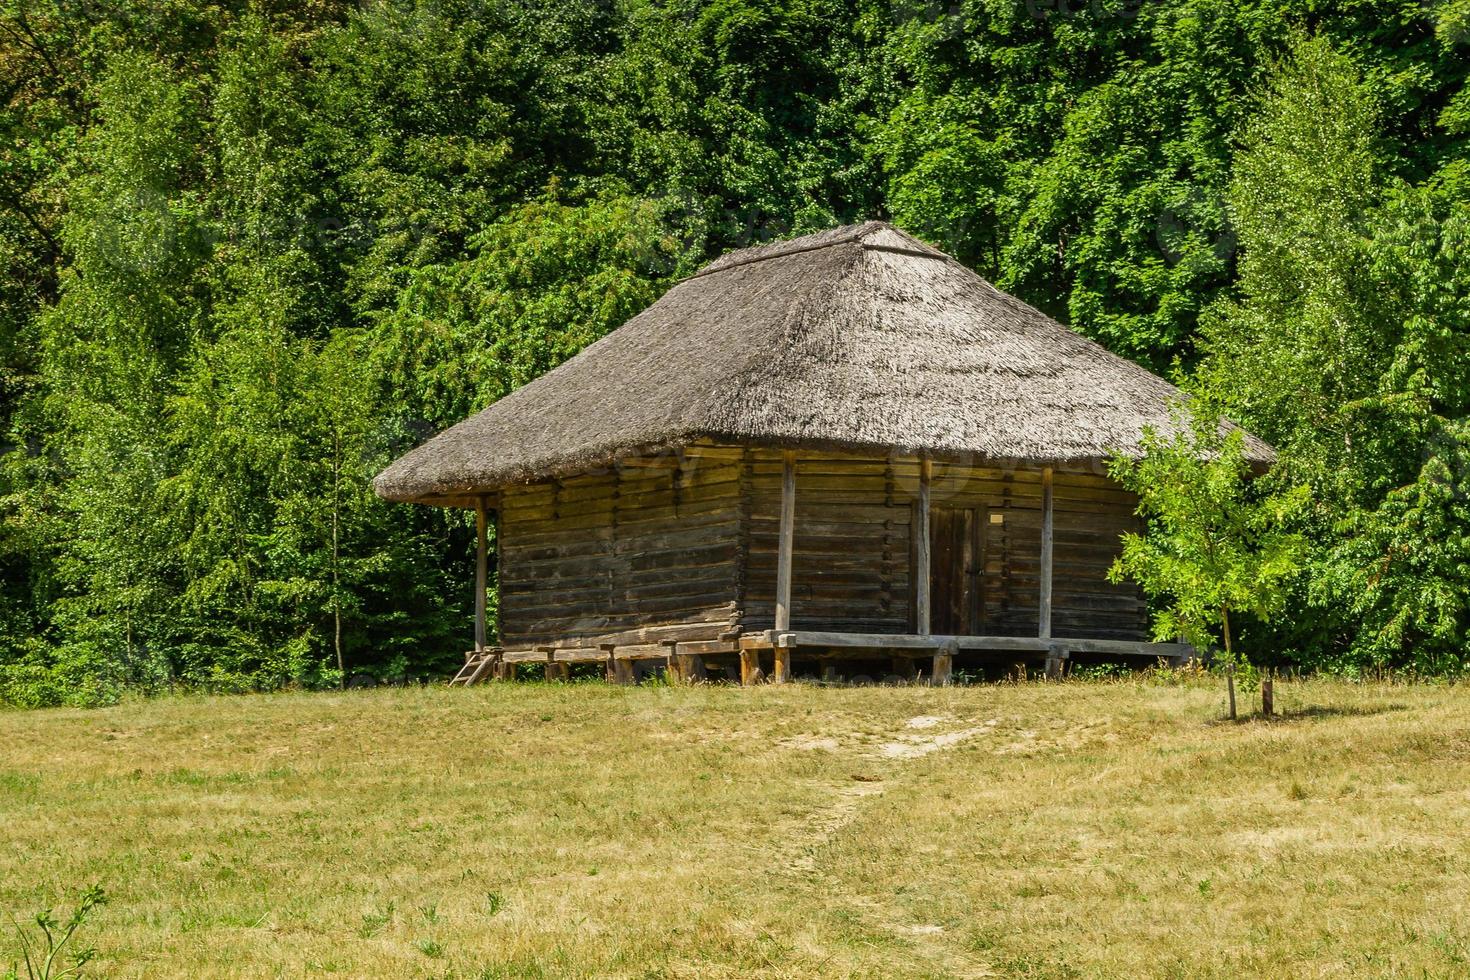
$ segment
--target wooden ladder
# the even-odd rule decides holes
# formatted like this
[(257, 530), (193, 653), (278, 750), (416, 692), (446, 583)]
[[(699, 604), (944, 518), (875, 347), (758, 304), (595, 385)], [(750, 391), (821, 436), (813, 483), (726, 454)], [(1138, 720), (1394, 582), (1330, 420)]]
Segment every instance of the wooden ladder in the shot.
[(455, 685), (470, 686), (484, 679), (498, 659), (499, 652), (498, 648), (486, 648), (467, 652), (465, 664), (450, 682), (451, 686)]

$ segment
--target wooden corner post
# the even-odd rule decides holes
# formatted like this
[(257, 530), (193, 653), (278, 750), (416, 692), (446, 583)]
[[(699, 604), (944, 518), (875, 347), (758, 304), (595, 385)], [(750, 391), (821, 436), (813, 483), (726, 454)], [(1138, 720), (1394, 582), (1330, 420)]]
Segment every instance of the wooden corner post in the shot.
[(1052, 635), (1053, 567), (1054, 514), (1053, 493), (1053, 469), (1049, 467), (1042, 470), (1042, 520), (1040, 550), (1040, 583), (1038, 637), (1048, 640)]
[[(796, 455), (793, 450), (783, 451), (783, 472), (774, 625), (776, 632), (791, 630), (792, 584), (792, 573), (795, 525)], [(790, 678), (790, 650), (781, 646), (778, 641), (773, 652), (774, 657), (773, 682), (783, 683)]]
[(474, 641), (476, 651), (483, 651), (487, 646), (487, 598), (488, 576), (488, 543), (487, 508), (484, 496), (477, 496), (475, 501), (477, 542), (476, 571)]
[[(1038, 637), (1049, 640), (1052, 636), (1054, 514), (1053, 468), (1047, 467), (1042, 470), (1042, 520), (1040, 550), (1040, 585), (1038, 615)], [(1045, 673), (1048, 678), (1060, 679), (1065, 665), (1058, 647), (1052, 646), (1049, 650), (1045, 663)]]
[(915, 632), (920, 635), (929, 635), (931, 631), (931, 572), (930, 485), (932, 477), (932, 461), (926, 457), (920, 459), (918, 499), (913, 532), (915, 539)]
[(777, 573), (774, 628), (779, 631), (789, 630), (791, 626), (792, 564), (794, 543), (795, 503), (795, 478), (796, 464), (794, 451), (786, 451), (783, 455), (783, 475)]

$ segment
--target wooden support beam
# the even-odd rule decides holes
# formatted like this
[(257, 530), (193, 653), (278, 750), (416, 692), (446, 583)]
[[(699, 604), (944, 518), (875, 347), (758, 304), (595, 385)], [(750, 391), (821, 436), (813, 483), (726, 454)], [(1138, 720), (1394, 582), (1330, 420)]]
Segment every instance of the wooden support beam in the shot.
[(675, 648), (677, 654), (684, 655), (699, 656), (737, 653), (739, 646), (738, 642), (733, 640), (712, 640), (708, 641), (679, 641)]
[(741, 682), (745, 687), (760, 683), (763, 677), (759, 661), (759, 651), (755, 649), (742, 649), (740, 656), (741, 672)]
[(545, 669), (545, 676), (547, 681), (559, 681), (563, 682), (570, 681), (570, 667), (569, 663), (552, 661), (547, 663)]
[(1050, 638), (1052, 633), (1053, 573), (1054, 508), (1053, 499), (1053, 469), (1049, 467), (1042, 470), (1042, 511), (1039, 612), (1038, 637)]
[(683, 654), (675, 654), (671, 659), (671, 668), (674, 674), (681, 683), (693, 683), (706, 680), (708, 675), (702, 656)]
[(666, 659), (670, 653), (671, 647), (663, 643), (658, 644), (642, 644), (620, 645), (613, 648), (613, 658), (619, 660), (635, 660)]
[(603, 662), (609, 659), (610, 654), (607, 650), (596, 647), (570, 647), (568, 648), (558, 648), (553, 654), (553, 661), (561, 663)]
[(951, 683), (952, 677), (954, 655), (957, 651), (957, 646), (953, 644), (946, 644), (934, 653), (932, 664), (932, 674), (930, 683), (934, 686), (947, 686)]
[(774, 639), (774, 646), (806, 647), (861, 648), (879, 650), (892, 650), (911, 649), (932, 650), (944, 644), (944, 638), (931, 635), (920, 636), (909, 634), (869, 634), (804, 631), (796, 631), (777, 635)]
[(487, 527), (487, 511), (485, 498), (480, 496), (475, 499), (477, 547), (476, 566), (474, 641), (476, 650), (484, 650), (487, 645), (488, 536)]
[(783, 455), (783, 478), (778, 553), (774, 628), (778, 630), (789, 630), (791, 625), (792, 565), (794, 545), (796, 460), (794, 451), (785, 451)]
[(913, 531), (915, 538), (915, 560), (914, 577), (916, 601), (915, 606), (915, 632), (920, 635), (929, 635), (931, 627), (931, 575), (930, 486), (932, 475), (932, 461), (926, 458), (920, 460), (919, 492)]
[(784, 684), (789, 682), (791, 678), (791, 661), (792, 647), (779, 645), (774, 648), (774, 662), (771, 682), (777, 684)]
[(632, 660), (620, 659), (613, 657), (608, 662), (608, 668), (609, 672), (608, 679), (610, 683), (626, 686), (635, 684), (634, 666)]
[(764, 631), (743, 635), (738, 642), (742, 653), (753, 653), (783, 647), (876, 650), (899, 656), (911, 655), (923, 656), (950, 644), (959, 649), (981, 651), (1011, 651), (1045, 655), (1054, 659), (1067, 660), (1073, 652), (1156, 659), (1184, 656), (1193, 651), (1187, 644), (1118, 640), (1073, 638), (1053, 639), (1025, 636), (879, 634), (812, 631)]

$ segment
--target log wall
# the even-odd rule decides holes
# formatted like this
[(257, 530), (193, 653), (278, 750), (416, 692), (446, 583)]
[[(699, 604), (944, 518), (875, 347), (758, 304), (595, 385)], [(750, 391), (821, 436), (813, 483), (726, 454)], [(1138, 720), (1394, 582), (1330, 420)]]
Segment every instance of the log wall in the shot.
[(729, 632), (736, 618), (741, 565), (742, 515), (741, 451), (694, 447), (676, 455), (630, 461), (604, 472), (510, 488), (500, 494), (500, 600), (502, 645), (513, 649), (585, 638), (615, 638), (631, 642), (714, 638)]
[[(705, 445), (667, 456), (630, 461), (604, 472), (506, 489), (500, 496), (500, 641), (509, 649), (590, 639), (642, 643), (671, 639), (713, 639), (771, 628), (774, 618), (781, 501), (781, 452)], [(792, 626), (800, 630), (897, 634), (914, 630), (914, 509), (919, 483), (918, 460), (801, 452), (797, 464)], [(1041, 470), (975, 467), (936, 463), (931, 484), (936, 587), (934, 631), (1035, 637), (1038, 618)], [(1135, 589), (1106, 582), (1106, 571), (1119, 551), (1119, 534), (1137, 527), (1133, 497), (1101, 475), (1057, 471), (1054, 480), (1053, 636), (1140, 640), (1147, 634), (1146, 606)], [(962, 584), (940, 581), (952, 571)], [(956, 615), (970, 629), (953, 629)]]
[[(805, 453), (798, 455), (796, 540), (793, 561), (793, 629), (875, 633), (905, 633), (913, 630), (913, 508), (918, 495), (918, 460)], [(935, 586), (944, 576), (938, 565), (953, 560), (958, 570), (968, 565), (972, 578), (965, 595), (932, 595), (936, 631), (950, 614), (941, 604), (949, 604), (974, 634), (1035, 636), (1039, 620), (1041, 496), (1041, 469), (977, 467), (936, 462), (930, 488)], [(1109, 584), (1105, 574), (1120, 550), (1119, 535), (1137, 528), (1134, 497), (1100, 474), (1057, 471), (1054, 478), (1053, 636), (1141, 640), (1147, 636), (1147, 608), (1135, 587)], [(779, 452), (752, 451), (746, 464), (751, 494), (750, 544), (739, 605), (744, 630), (768, 629), (773, 616), (781, 469)]]

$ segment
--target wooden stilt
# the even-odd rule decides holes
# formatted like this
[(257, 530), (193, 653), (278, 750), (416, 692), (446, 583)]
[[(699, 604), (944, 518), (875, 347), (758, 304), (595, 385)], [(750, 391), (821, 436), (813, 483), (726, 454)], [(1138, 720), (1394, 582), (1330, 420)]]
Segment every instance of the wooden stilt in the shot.
[(774, 684), (784, 684), (789, 682), (791, 678), (791, 648), (778, 646), (773, 650), (774, 658), (774, 665), (771, 679)]
[(913, 531), (915, 538), (915, 561), (914, 576), (916, 601), (915, 606), (915, 632), (919, 635), (929, 635), (931, 627), (931, 601), (930, 597), (931, 577), (930, 484), (932, 476), (932, 461), (926, 458), (920, 460), (920, 473), (919, 492)]
[(634, 666), (632, 660), (612, 658), (609, 662), (610, 683), (626, 686), (634, 684), (636, 680)]
[(1065, 667), (1066, 651), (1054, 646), (1047, 654), (1044, 665), (1046, 679), (1059, 680), (1063, 677)]
[(953, 646), (946, 645), (934, 654), (932, 664), (932, 672), (931, 685), (936, 686), (946, 686), (950, 684), (952, 679), (953, 661), (956, 650)]
[(681, 654), (672, 658), (677, 678), (681, 683), (693, 683), (706, 680), (708, 676), (707, 671), (703, 658), (697, 655), (685, 655)]
[(551, 681), (566, 682), (570, 681), (570, 663), (547, 662), (545, 669), (545, 676), (547, 681)]
[(1049, 467), (1042, 470), (1042, 512), (1039, 612), (1038, 636), (1044, 639), (1052, 637), (1053, 570), (1054, 509), (1053, 498), (1053, 469)]
[(742, 649), (740, 653), (741, 673), (741, 682), (745, 687), (760, 683), (763, 678), (763, 674), (759, 662), (759, 651), (752, 649)]

